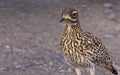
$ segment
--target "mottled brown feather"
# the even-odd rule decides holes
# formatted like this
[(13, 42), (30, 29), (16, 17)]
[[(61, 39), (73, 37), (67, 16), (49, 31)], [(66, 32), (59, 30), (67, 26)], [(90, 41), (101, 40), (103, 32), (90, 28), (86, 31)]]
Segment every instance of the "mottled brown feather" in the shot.
[[(79, 67), (86, 68), (91, 67), (92, 64), (94, 64), (105, 67), (107, 69), (113, 73), (117, 74), (117, 71), (113, 68), (112, 64), (113, 65), (112, 61), (108, 52), (107, 51), (107, 50), (104, 45), (103, 45), (101, 40), (97, 37), (96, 37), (92, 34), (81, 29), (79, 22), (78, 15), (78, 14), (77, 12), (75, 16), (74, 14), (74, 18), (72, 18), (72, 13), (73, 11), (77, 11), (77, 10), (70, 8), (69, 9), (65, 9), (62, 11), (62, 15), (64, 19), (65, 23), (66, 21), (66, 26), (62, 37), (61, 44), (60, 44), (65, 57), (70, 64), (75, 67)], [(110, 64), (112, 66), (106, 66), (106, 64)], [(68, 15), (67, 16), (67, 17), (64, 16)]]

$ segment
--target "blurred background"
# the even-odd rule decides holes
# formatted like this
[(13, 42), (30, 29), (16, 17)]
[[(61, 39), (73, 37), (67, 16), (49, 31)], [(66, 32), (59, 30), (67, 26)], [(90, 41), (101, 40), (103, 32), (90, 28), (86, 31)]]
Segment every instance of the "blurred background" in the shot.
[[(64, 61), (59, 44), (60, 44), (61, 35), (62, 35), (65, 25), (65, 23), (60, 23), (59, 21), (61, 18), (60, 12), (62, 9), (70, 7), (75, 8), (79, 11), (79, 17), (81, 26), (84, 30), (88, 31), (101, 38), (101, 39), (108, 50), (112, 58), (116, 65), (120, 66), (120, 0), (0, 0), (0, 75), (75, 75), (75, 70), (71, 67)], [(96, 70), (96, 75), (112, 75), (111, 73), (107, 71), (102, 68), (97, 67)]]

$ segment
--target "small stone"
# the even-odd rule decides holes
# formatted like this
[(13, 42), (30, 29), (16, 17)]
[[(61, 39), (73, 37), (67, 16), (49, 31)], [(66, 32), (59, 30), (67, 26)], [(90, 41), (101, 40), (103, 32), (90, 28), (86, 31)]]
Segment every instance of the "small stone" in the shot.
[(114, 38), (114, 35), (108, 34), (106, 35), (104, 35), (103, 38)]
[(5, 45), (6, 48), (9, 49), (10, 49), (10, 46), (9, 45)]
[(83, 8), (88, 6), (85, 4), (84, 4), (80, 6), (84, 7)]
[(113, 5), (110, 3), (104, 3), (103, 6), (107, 8), (111, 8)]
[(36, 40), (37, 43), (39, 44), (43, 44), (44, 42), (44, 38), (42, 37), (38, 37)]
[(60, 71), (61, 72), (65, 72), (62, 68)]
[(20, 6), (25, 6), (25, 4), (20, 4)]
[(72, 72), (72, 69), (70, 68), (68, 68), (68, 72)]
[(115, 12), (111, 9), (108, 9), (104, 10), (104, 13), (109, 14), (107, 13), (111, 13)]
[(47, 64), (43, 64), (44, 68), (45, 67), (49, 66)]
[(117, 16), (115, 15), (117, 14), (112, 13), (108, 15), (108, 19), (111, 20), (115, 20)]
[(62, 69), (63, 67), (63, 65), (60, 65), (59, 69)]
[(18, 69), (24, 67), (21, 65), (16, 65), (15, 68)]
[(51, 1), (52, 0), (48, 0), (47, 3), (50, 3)]
[(49, 65), (52, 66), (53, 64), (53, 62), (49, 62)]
[(1, 71), (5, 71), (9, 70), (9, 67), (1, 67), (0, 69)]

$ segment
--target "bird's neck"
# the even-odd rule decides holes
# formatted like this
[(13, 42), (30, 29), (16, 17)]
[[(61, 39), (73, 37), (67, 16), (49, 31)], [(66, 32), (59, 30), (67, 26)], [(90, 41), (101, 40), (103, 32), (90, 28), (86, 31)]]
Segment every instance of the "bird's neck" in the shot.
[(79, 22), (75, 23), (66, 23), (66, 27), (67, 31), (72, 31), (77, 30), (82, 31), (82, 30), (80, 26)]

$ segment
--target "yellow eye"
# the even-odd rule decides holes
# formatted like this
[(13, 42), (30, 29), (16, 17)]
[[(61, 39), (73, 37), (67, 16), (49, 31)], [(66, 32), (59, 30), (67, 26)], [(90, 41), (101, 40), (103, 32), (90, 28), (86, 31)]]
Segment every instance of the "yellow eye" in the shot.
[(72, 13), (75, 17), (77, 13), (77, 11), (74, 11)]

